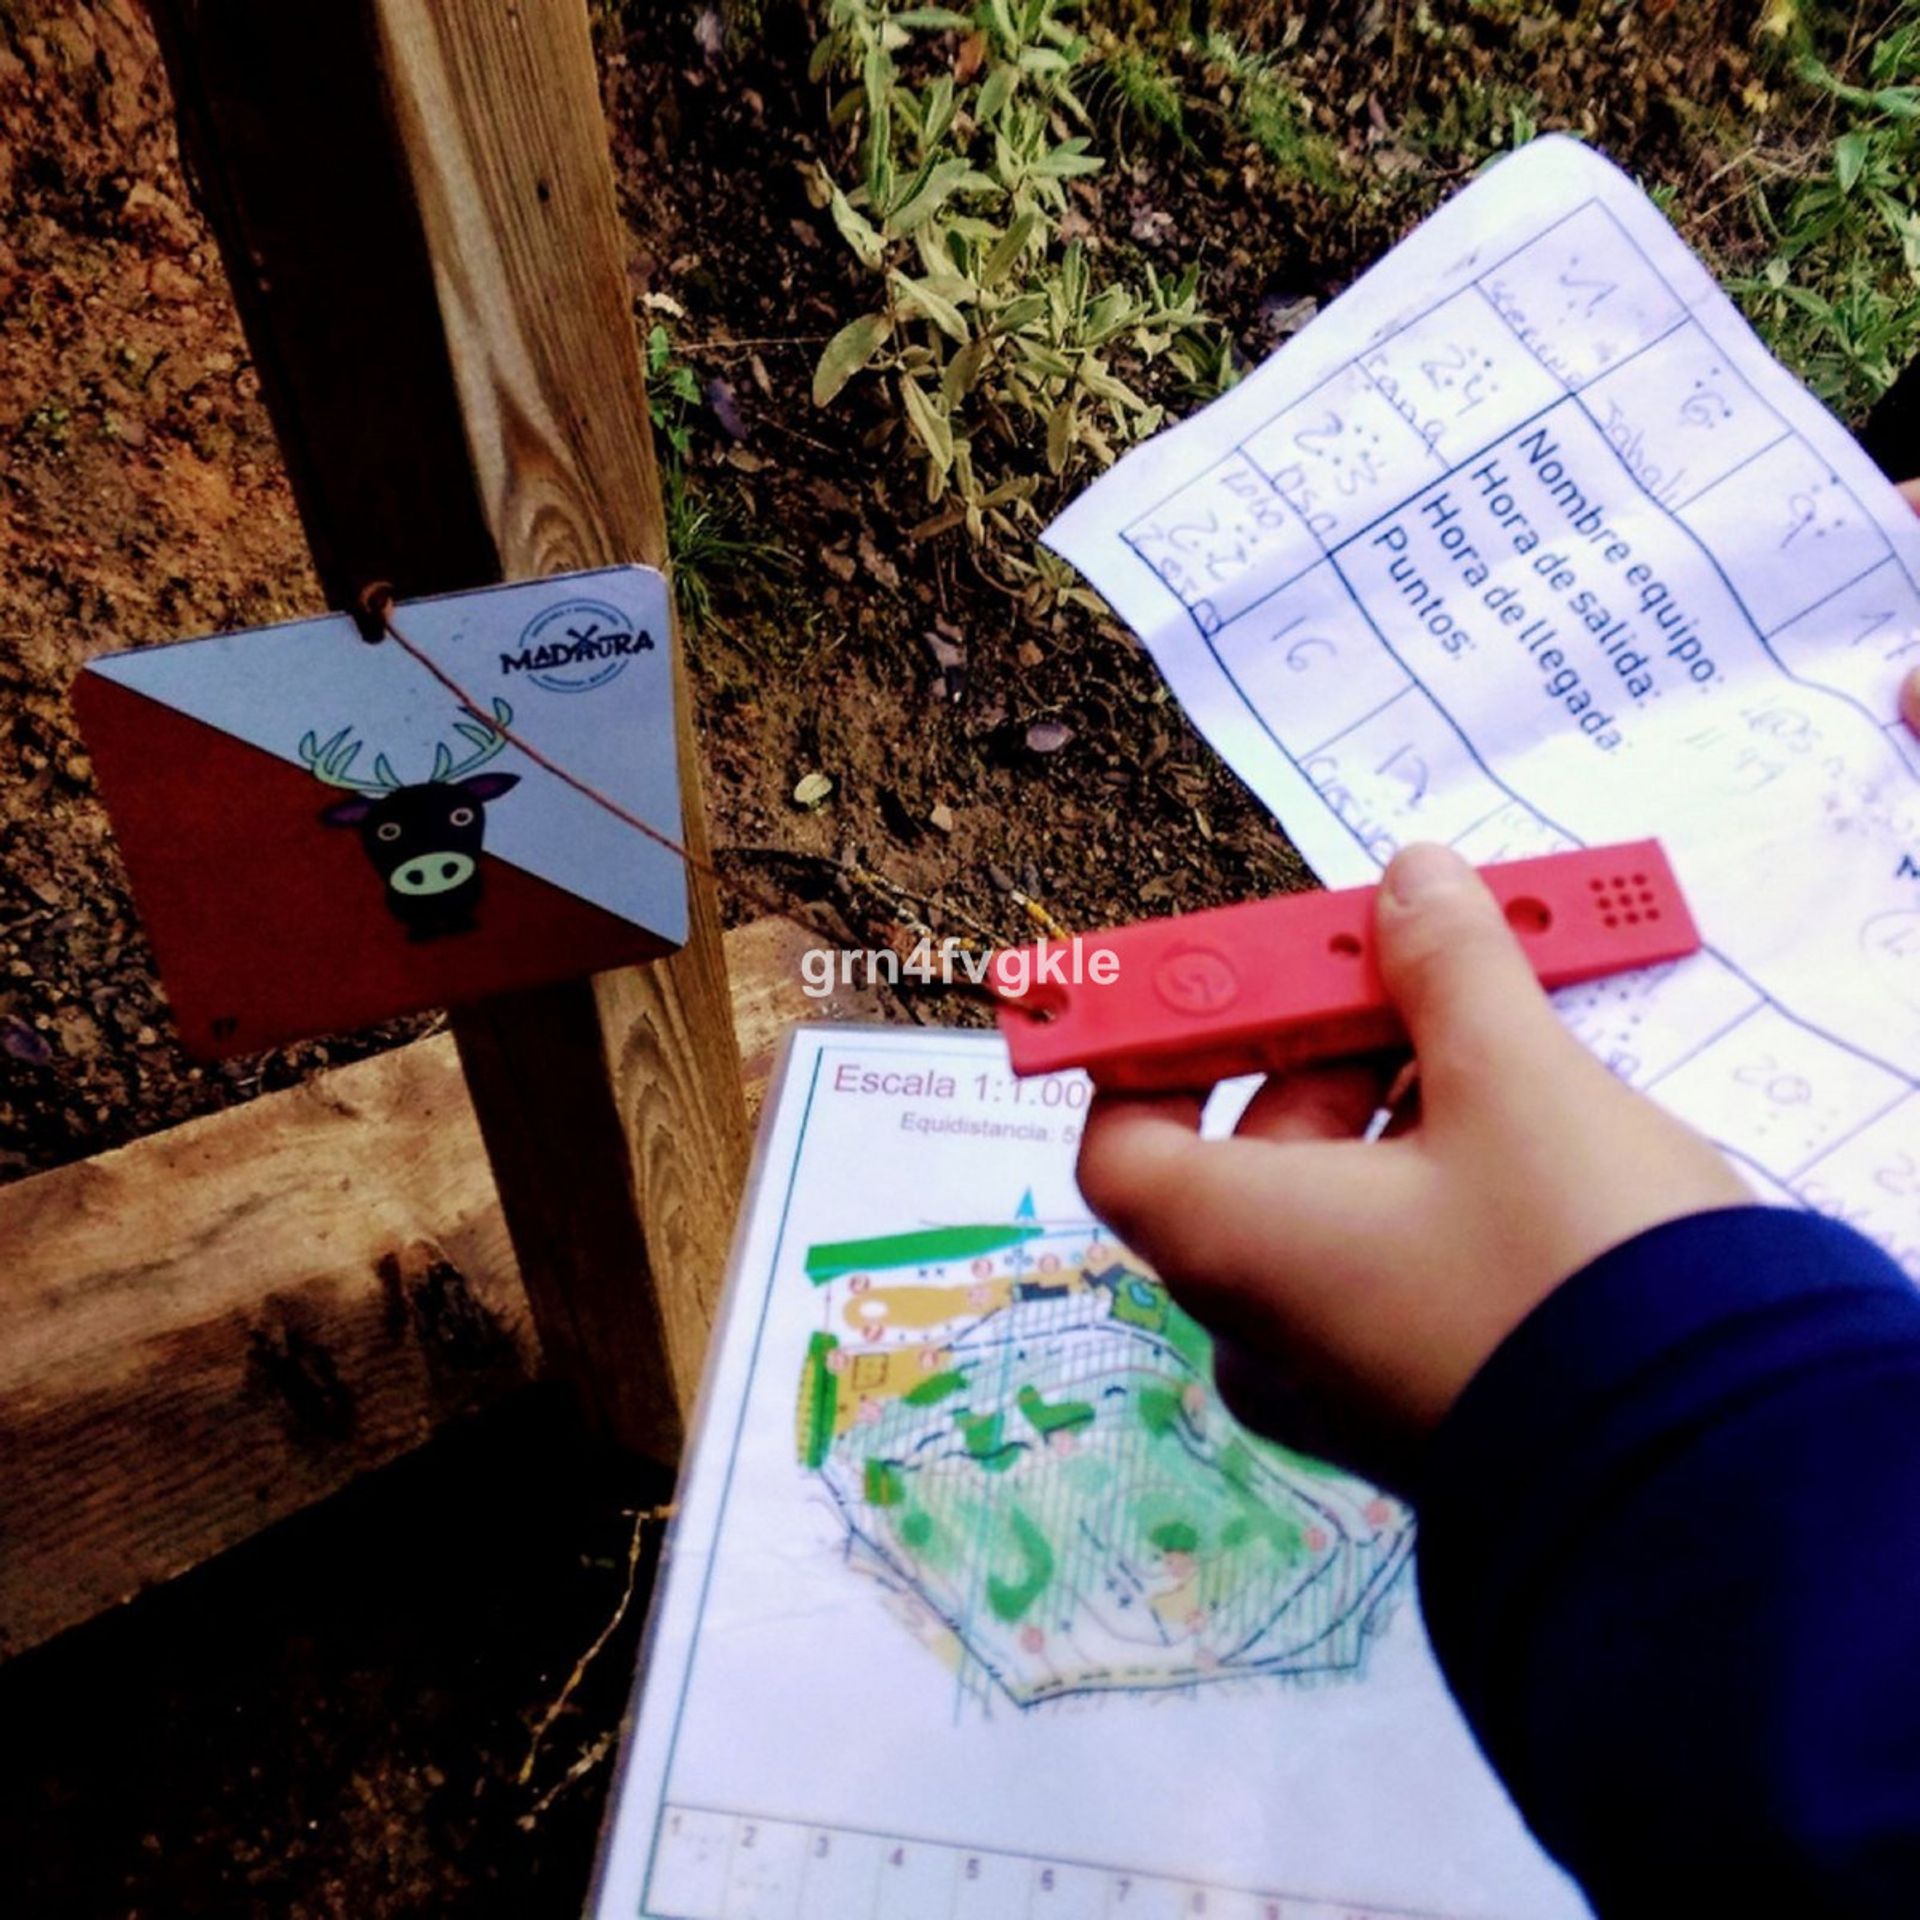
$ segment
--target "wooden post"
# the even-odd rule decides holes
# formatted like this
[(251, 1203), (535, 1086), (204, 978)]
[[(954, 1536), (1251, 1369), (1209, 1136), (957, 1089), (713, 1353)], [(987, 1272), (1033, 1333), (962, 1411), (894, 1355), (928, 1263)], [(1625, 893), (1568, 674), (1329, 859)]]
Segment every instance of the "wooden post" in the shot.
[[(338, 606), (379, 578), (405, 596), (632, 560), (665, 564), (664, 522), (585, 0), (153, 0), (189, 165), (219, 240), (326, 594)], [(672, 1459), (697, 1375), (749, 1147), (715, 903), (709, 883), (692, 874), (691, 938), (672, 961), (509, 997), (454, 1017), (459, 1049), (548, 1365), (576, 1382), (592, 1418), (619, 1445)], [(676, 640), (686, 839), (705, 853), (697, 753)]]

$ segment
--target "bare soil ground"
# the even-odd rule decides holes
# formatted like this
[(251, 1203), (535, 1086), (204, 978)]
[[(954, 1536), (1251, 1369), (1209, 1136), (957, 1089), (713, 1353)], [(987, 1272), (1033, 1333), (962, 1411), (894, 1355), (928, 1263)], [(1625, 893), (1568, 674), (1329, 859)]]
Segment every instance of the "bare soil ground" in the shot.
[[(831, 151), (823, 89), (805, 79), (810, 20), (795, 3), (720, 9), (636, 3), (598, 13), (640, 321), (664, 323), (698, 380), (688, 484), (742, 538), (785, 553), (713, 566), (714, 616), (691, 635), (716, 843), (762, 884), (833, 903), (867, 935), (1028, 931), (1014, 888), (1076, 927), (1305, 883), (1289, 845), (1190, 731), (1139, 651), (1114, 625), (1075, 608), (1036, 610), (960, 539), (915, 539), (926, 506), (897, 448), (867, 444), (882, 418), (856, 390), (823, 415), (807, 399), (812, 360), (856, 300), (842, 248), (806, 193), (805, 170)], [(29, 1916), (572, 1914), (581, 1901), (646, 1584), (599, 1668), (519, 1779), (539, 1717), (624, 1590), (633, 1515), (665, 1495), (590, 1458), (557, 1403), (537, 1395), (229, 1558), (0, 1672), (0, 1908)], [(11, 204), (0, 251), (0, 499), (8, 563), (0, 580), (0, 1179), (50, 1167), (387, 1044), (421, 1023), (202, 1070), (179, 1053), (64, 694), (75, 668), (101, 649), (301, 615), (320, 603), (212, 243), (181, 177), (155, 47), (131, 0), (0, 0), (0, 177)], [(1694, 236), (1736, 261), (1759, 246), (1740, 206), (1716, 206), (1716, 184), (1758, 82), (1748, 49), (1760, 7), (1733, 2), (1321, 4), (1284, 11), (1246, 4), (1192, 9), (1276, 48), (1357, 187), (1333, 200), (1276, 168), (1208, 106), (1210, 75), (1197, 52), (1168, 54), (1193, 100), (1188, 146), (1114, 127), (1115, 166), (1077, 192), (1076, 218), (1112, 262), (1201, 263), (1203, 298), (1249, 360), (1360, 269), (1521, 123), (1584, 131), (1706, 221)], [(791, 789), (814, 770), (836, 782), (824, 809), (797, 809)]]

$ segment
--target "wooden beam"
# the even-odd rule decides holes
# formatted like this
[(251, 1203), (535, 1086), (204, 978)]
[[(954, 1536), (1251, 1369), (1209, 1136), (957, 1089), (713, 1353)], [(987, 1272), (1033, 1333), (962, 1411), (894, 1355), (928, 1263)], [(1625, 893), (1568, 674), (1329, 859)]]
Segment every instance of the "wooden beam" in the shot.
[[(0, 1658), (5, 1657), (195, 1565), (416, 1445), (443, 1425), (518, 1390), (539, 1368), (538, 1341), (452, 1038), (443, 1034), (0, 1191)], [(799, 1017), (884, 1018), (878, 993), (862, 988), (814, 1002), (799, 988), (797, 928), (767, 920), (725, 936), (748, 1099), (757, 1106), (785, 1026)]]
[[(664, 518), (584, 0), (156, 0), (153, 8), (181, 119), (183, 145), (220, 244), (325, 590), (336, 605), (381, 578), (405, 596), (628, 560), (665, 563)], [(455, 1015), (454, 1030), (543, 1346), (605, 1433), (627, 1447), (672, 1459), (699, 1368), (748, 1146), (711, 885), (694, 873), (690, 941), (672, 961), (513, 997)], [(697, 754), (676, 642), (687, 842), (705, 853)]]

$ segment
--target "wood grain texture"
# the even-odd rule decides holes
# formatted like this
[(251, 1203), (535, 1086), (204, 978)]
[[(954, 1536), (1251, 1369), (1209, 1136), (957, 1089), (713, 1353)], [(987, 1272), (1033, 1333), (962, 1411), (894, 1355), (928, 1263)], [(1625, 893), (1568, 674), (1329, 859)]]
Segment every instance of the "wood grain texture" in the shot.
[(195, 1564), (418, 1443), (438, 1426), (524, 1382), (537, 1368), (536, 1338), (451, 1042), (442, 1036), (0, 1191), (0, 1458), (0, 1654), (11, 1653)]
[[(25, 1648), (221, 1551), (417, 1444), (435, 1430), (518, 1389), (540, 1369), (538, 1340), (453, 1040), (442, 1034), (0, 1191), (0, 1658)], [(882, 1018), (886, 1011), (870, 989), (813, 1001), (799, 987), (799, 930), (776, 920), (726, 935), (748, 1099), (757, 1106), (786, 1025), (802, 1017)]]
[[(584, 0), (155, 0), (187, 149), (220, 241), (326, 589), (338, 605), (375, 577), (391, 580), (403, 596), (637, 559), (662, 564), (665, 527)], [(671, 1459), (697, 1371), (749, 1147), (711, 884), (693, 875), (689, 943), (675, 959), (458, 1012), (454, 1027), (544, 1347), (608, 1435), (627, 1447)], [(676, 636), (685, 839), (705, 853), (697, 752)]]

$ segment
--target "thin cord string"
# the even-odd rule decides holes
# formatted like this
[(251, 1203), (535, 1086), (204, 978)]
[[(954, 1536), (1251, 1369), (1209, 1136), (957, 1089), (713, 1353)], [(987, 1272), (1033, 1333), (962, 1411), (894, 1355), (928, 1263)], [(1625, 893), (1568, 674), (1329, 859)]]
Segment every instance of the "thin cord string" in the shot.
[[(813, 941), (838, 950), (838, 936), (814, 924), (772, 893), (725, 872), (579, 776), (502, 723), (433, 658), (402, 631), (394, 620), (395, 596), (389, 582), (375, 582), (359, 595), (353, 615), (364, 639), (376, 643), (389, 638), (430, 675), (475, 719), (555, 778), (719, 886), (728, 887), (766, 913), (798, 927)], [(985, 986), (963, 978), (944, 980), (941, 984), (998, 1010), (1005, 1002)]]

